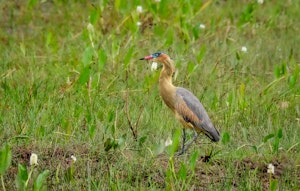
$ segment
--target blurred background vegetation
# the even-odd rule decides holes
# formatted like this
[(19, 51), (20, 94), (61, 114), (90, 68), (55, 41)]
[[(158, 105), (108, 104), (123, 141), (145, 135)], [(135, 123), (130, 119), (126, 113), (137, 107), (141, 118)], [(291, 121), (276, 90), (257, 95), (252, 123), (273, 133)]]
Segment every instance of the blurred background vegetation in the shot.
[[(300, 140), (300, 70), (299, 1), (212, 0), (200, 1), (178, 0), (134, 0), (130, 1), (112, 0), (89, 1), (23, 0), (23, 1), (0, 1), (0, 112), (0, 142), (2, 149), (0, 171), (3, 189), (12, 190), (26, 188), (57, 190), (245, 190), (299, 190)], [(159, 71), (150, 71), (151, 64), (137, 60), (156, 51), (162, 51), (173, 57), (177, 69), (174, 84), (191, 90), (201, 100), (221, 134), (222, 140), (215, 145), (202, 135), (184, 157), (172, 157), (177, 146), (166, 147), (165, 142), (169, 137), (178, 144), (181, 126), (160, 99), (157, 86)], [(38, 166), (31, 168), (28, 161), (32, 152), (39, 155)], [(275, 165), (275, 174), (267, 174), (268, 163)]]

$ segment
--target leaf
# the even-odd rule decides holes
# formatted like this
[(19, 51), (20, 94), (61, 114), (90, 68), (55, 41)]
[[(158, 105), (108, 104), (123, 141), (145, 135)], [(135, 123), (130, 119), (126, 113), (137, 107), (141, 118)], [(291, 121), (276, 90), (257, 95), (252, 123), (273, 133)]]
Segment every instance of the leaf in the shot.
[(124, 61), (124, 69), (127, 68), (128, 65), (133, 53), (134, 49), (133, 45), (131, 48), (130, 46), (130, 48), (125, 56)]
[(270, 191), (276, 191), (278, 187), (278, 180), (276, 179), (272, 180), (270, 182)]
[(180, 162), (180, 168), (177, 174), (178, 178), (182, 180), (185, 180), (187, 176), (187, 169), (186, 165), (182, 162)]
[(276, 65), (274, 70), (274, 74), (276, 78), (279, 78), (281, 75), (281, 71), (279, 66), (277, 65)]
[(0, 175), (4, 175), (4, 174), (7, 170), (11, 164), (12, 153), (11, 150), (7, 144), (4, 146), (3, 146), (0, 152)]
[(41, 173), (39, 175), (35, 181), (34, 184), (34, 191), (37, 191), (42, 190), (42, 187), (44, 183), (45, 182), (47, 177), (50, 173), (50, 171), (48, 170), (46, 170)]
[(268, 135), (263, 138), (263, 142), (266, 143), (267, 141), (275, 136), (274, 134), (270, 134)]
[(204, 56), (206, 52), (206, 46), (204, 45), (202, 45), (200, 50), (197, 56), (197, 61), (200, 63)]
[(100, 9), (96, 8), (95, 8), (91, 11), (90, 15), (89, 20), (90, 18), (90, 23), (94, 25), (99, 18), (100, 14)]
[(187, 67), (189, 76), (194, 70), (195, 66), (196, 65), (191, 62), (189, 62)]
[(95, 124), (91, 124), (89, 130), (89, 134), (90, 138), (93, 138), (94, 136), (96, 127)]
[(288, 81), (290, 88), (294, 88), (297, 83), (297, 79), (294, 75), (290, 75), (292, 76), (289, 76)]
[(260, 94), (266, 94), (269, 89), (274, 86), (279, 82), (285, 78), (285, 76), (281, 76), (283, 77), (276, 79), (267, 85)]
[(146, 141), (147, 137), (146, 135), (141, 137), (140, 137), (138, 141), (140, 146)]
[(224, 132), (222, 138), (222, 142), (223, 144), (227, 144), (230, 140), (230, 134), (228, 132)]
[(199, 27), (197, 26), (195, 26), (192, 30), (194, 38), (197, 40), (199, 37)]
[(90, 70), (88, 65), (87, 67), (83, 68), (83, 69), (80, 74), (80, 76), (78, 80), (79, 84), (82, 85), (87, 83), (89, 79), (90, 75)]
[(197, 150), (196, 151), (195, 150), (190, 158), (190, 161), (189, 166), (190, 164), (190, 169), (194, 172), (197, 162), (198, 156), (199, 154)]
[(99, 50), (98, 54), (99, 56), (98, 60), (99, 70), (100, 72), (103, 71), (105, 65), (107, 60), (107, 56), (105, 51), (103, 50)]
[(280, 143), (279, 138), (276, 137), (274, 140), (273, 147), (273, 153), (277, 153), (279, 149), (279, 141)]
[(85, 67), (89, 66), (93, 58), (94, 51), (92, 47), (87, 47), (84, 51), (82, 57), (82, 62), (84, 67)]
[(18, 190), (24, 190), (25, 188), (25, 182), (27, 181), (28, 177), (28, 173), (25, 165), (19, 164), (18, 167), (18, 173), (16, 177), (15, 184), (16, 182), (16, 188), (17, 186)]
[(277, 133), (277, 135), (274, 140), (273, 147), (273, 153), (274, 153), (278, 152), (279, 148), (280, 139), (284, 136), (283, 135), (282, 129), (279, 129)]
[(254, 145), (251, 147), (256, 151), (254, 152), (258, 153), (258, 147)]
[(173, 136), (172, 144), (170, 148), (170, 152), (171, 156), (173, 156), (177, 150), (179, 145), (181, 134), (181, 129), (178, 128), (178, 130), (177, 128)]
[(248, 5), (241, 15), (241, 16), (238, 22), (238, 26), (240, 26), (248, 22), (250, 22), (253, 17), (253, 16), (252, 12), (253, 13), (255, 9), (254, 8), (254, 3), (252, 2), (248, 4)]

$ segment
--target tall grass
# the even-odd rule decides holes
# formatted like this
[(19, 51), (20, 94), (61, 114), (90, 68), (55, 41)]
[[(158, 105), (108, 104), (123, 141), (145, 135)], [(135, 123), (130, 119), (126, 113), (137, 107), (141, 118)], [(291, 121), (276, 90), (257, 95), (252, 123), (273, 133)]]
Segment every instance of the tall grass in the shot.
[[(0, 170), (2, 189), (10, 190), (17, 189), (81, 190), (185, 190), (189, 189), (200, 190), (268, 190), (299, 190), (299, 162), (300, 90), (299, 39), (299, 3), (295, 1), (265, 1), (262, 5), (256, 1), (172, 1), (168, 0), (150, 1), (42, 1), (30, 0), (26, 1), (4, 1), (0, 3), (1, 16), (0, 25), (0, 63), (0, 123), (1, 163)], [(190, 89), (202, 102), (221, 134), (222, 140), (215, 145), (202, 135), (184, 157), (173, 157), (180, 139), (178, 129), (182, 128), (159, 98), (157, 86), (159, 71), (150, 71), (150, 63), (144, 63), (137, 59), (159, 50), (166, 52), (174, 59), (177, 70), (173, 84)], [(39, 157), (38, 165), (30, 168), (29, 161), (30, 153), (37, 153)], [(275, 166), (274, 174), (267, 174), (267, 167), (270, 162)], [(173, 145), (166, 147), (165, 142), (169, 136), (173, 139)], [(72, 160), (71, 155), (76, 156), (76, 161)], [(142, 11), (136, 9), (142, 5)]]

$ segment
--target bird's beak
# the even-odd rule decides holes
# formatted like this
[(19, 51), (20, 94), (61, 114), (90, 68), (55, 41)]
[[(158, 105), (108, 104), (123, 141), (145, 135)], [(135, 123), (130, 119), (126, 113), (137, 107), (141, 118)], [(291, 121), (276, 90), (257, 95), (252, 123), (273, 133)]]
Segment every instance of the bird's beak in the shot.
[(150, 60), (154, 58), (152, 57), (154, 56), (150, 55), (148, 56), (147, 56), (143, 58), (139, 59), (142, 60)]

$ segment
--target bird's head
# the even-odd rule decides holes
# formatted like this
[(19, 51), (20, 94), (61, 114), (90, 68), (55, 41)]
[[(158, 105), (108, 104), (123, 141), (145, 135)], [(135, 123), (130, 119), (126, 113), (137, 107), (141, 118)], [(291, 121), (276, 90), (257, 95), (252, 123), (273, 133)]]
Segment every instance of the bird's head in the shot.
[(169, 58), (170, 60), (170, 57), (166, 54), (161, 52), (158, 52), (154, 53), (150, 55), (140, 59), (141, 60), (151, 60), (155, 62), (164, 62), (164, 60)]

